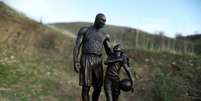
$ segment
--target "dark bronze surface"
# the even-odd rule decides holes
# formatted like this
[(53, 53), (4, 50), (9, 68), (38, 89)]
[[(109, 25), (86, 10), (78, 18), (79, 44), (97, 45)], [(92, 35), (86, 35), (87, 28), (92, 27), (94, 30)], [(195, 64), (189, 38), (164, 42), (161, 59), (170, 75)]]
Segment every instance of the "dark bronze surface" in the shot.
[[(113, 53), (113, 50), (110, 44), (110, 42), (109, 35), (107, 34), (103, 31), (100, 29), (105, 25), (106, 19), (106, 18), (104, 14), (99, 13), (99, 14), (96, 15), (96, 17), (95, 21), (93, 25), (88, 27), (83, 27), (79, 30), (76, 41), (76, 44), (73, 51), (73, 60), (75, 73), (76, 72), (80, 74), (80, 81), (79, 83), (82, 87), (82, 100), (85, 101), (89, 101), (89, 94), (90, 88), (92, 85), (94, 89), (92, 97), (92, 101), (98, 101), (99, 95), (100, 95), (101, 89), (103, 82), (103, 76), (102, 55), (102, 49), (105, 48), (106, 53), (108, 56)], [(80, 54), (80, 50), (81, 52), (81, 59), (78, 58)]]
[(120, 80), (119, 74), (122, 67), (123, 67), (126, 72), (131, 83), (131, 90), (133, 93), (134, 87), (134, 81), (133, 81), (134, 79), (130, 71), (129, 63), (129, 59), (121, 50), (120, 46), (118, 45), (116, 45), (113, 50), (114, 50), (114, 53), (109, 56), (105, 63), (107, 65), (107, 69), (105, 74), (104, 87), (106, 97), (107, 101), (118, 101), (118, 98), (120, 94), (120, 88), (119, 84)]

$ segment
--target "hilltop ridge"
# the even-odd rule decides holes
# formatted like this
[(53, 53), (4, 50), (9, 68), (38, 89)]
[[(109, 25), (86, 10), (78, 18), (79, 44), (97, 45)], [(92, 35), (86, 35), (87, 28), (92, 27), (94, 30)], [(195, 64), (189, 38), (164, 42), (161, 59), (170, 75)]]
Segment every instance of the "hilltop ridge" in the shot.
[[(139, 29), (127, 27), (110, 25), (106, 25), (103, 29), (106, 33), (110, 34), (111, 38), (114, 43), (119, 42), (123, 44), (126, 48), (130, 48), (135, 49), (152, 51), (159, 52), (164, 51), (175, 54), (194, 54), (194, 43), (188, 40), (183, 40), (172, 38), (170, 38), (166, 36), (161, 32), (157, 34), (159, 35), (155, 34), (149, 33)], [(94, 24), (87, 22), (72, 22), (68, 23), (62, 22), (58, 22), (60, 23), (51, 23), (47, 25), (53, 26), (59, 29), (69, 31), (75, 34), (76, 35), (79, 29), (84, 26), (90, 26)]]

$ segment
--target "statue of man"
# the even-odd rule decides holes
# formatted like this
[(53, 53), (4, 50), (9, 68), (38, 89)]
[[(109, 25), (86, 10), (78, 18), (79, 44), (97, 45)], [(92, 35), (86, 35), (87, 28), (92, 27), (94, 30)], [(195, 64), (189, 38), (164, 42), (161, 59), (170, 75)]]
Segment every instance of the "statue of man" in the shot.
[[(73, 55), (74, 68), (75, 72), (76, 72), (80, 74), (80, 79), (79, 83), (81, 87), (82, 85), (82, 100), (85, 101), (89, 101), (89, 95), (90, 87), (93, 86), (94, 90), (92, 96), (92, 101), (98, 101), (99, 96), (101, 91), (101, 88), (103, 84), (103, 74), (102, 55), (102, 49), (105, 48), (106, 54), (109, 55), (114, 52), (110, 44), (110, 42), (109, 35), (102, 31), (101, 28), (105, 25), (106, 19), (105, 15), (101, 13), (100, 13), (96, 15), (95, 21), (93, 25), (88, 27), (83, 27), (79, 30), (76, 41), (76, 44), (74, 48)], [(81, 57), (79, 60), (79, 55), (81, 49)]]

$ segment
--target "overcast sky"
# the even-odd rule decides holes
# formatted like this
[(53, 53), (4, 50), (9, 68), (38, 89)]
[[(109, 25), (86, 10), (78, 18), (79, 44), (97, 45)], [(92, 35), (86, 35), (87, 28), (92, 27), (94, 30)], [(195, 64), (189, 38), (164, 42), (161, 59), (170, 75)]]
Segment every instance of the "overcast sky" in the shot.
[(94, 18), (97, 13), (101, 12), (105, 14), (107, 19), (107, 24), (126, 26), (136, 28), (150, 32), (164, 31), (166, 36), (174, 37), (176, 32), (182, 33), (185, 35), (192, 34), (196, 31), (201, 33), (201, 0), (2, 0), (7, 4), (30, 17), (38, 21), (41, 19), (44, 23), (57, 22), (67, 22), (82, 21), (93, 22)]

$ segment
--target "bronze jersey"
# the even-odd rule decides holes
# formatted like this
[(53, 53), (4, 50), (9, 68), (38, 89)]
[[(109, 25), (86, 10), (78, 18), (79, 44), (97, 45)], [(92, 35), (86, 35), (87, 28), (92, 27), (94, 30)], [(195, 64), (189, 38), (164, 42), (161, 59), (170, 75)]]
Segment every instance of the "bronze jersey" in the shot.
[(114, 55), (110, 57), (108, 57), (107, 61), (106, 61), (108, 66), (107, 67), (106, 73), (106, 77), (113, 79), (119, 79), (119, 75), (120, 71), (124, 64), (125, 64), (129, 65), (129, 61), (127, 56), (123, 54), (119, 57), (115, 56)]
[(103, 44), (106, 39), (107, 39), (107, 35), (103, 32), (102, 31), (98, 31), (94, 28), (90, 27), (89, 26), (85, 34), (84, 35), (83, 41), (82, 45), (83, 43), (82, 49), (82, 53), (87, 54), (91, 54), (100, 55), (102, 54)]

